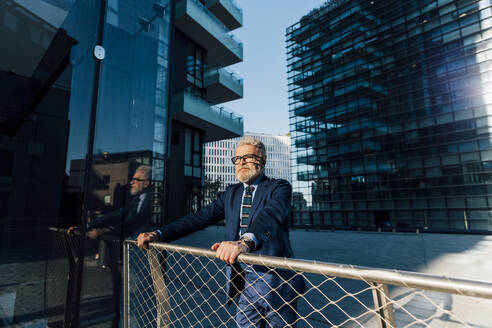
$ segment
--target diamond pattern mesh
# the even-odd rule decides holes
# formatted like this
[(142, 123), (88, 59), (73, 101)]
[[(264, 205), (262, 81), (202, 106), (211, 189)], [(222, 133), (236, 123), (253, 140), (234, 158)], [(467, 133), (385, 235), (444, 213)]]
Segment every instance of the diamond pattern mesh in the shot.
[[(247, 277), (243, 293), (253, 296), (241, 298), (227, 305), (227, 281), (225, 263), (214, 258), (212, 253), (206, 256), (177, 251), (172, 249), (162, 250), (152, 248), (148, 251), (139, 249), (132, 243), (128, 243), (126, 269), (128, 273), (127, 289), (128, 301), (126, 305), (128, 327), (237, 327), (239, 321), (241, 327), (407, 327), (492, 327), (489, 321), (483, 323), (481, 318), (465, 307), (455, 308), (454, 303), (470, 306), (477, 305), (478, 309), (492, 308), (492, 300), (475, 298), (407, 287), (403, 282), (397, 286), (389, 286), (368, 281), (362, 277), (351, 279), (313, 273), (281, 269), (273, 267), (241, 263), (243, 274)], [(292, 322), (276, 313), (294, 311)], [(301, 279), (305, 282), (305, 289), (296, 287)], [(256, 315), (243, 313), (250, 310), (257, 311)], [(270, 309), (270, 314), (265, 313), (264, 308)], [(312, 262), (315, 266), (324, 264)], [(472, 301), (462, 302), (463, 298)]]

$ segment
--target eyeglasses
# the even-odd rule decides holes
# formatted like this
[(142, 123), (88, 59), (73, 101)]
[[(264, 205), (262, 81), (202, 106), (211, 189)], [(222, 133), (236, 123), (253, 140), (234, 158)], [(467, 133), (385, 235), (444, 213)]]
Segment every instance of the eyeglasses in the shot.
[(139, 182), (148, 181), (147, 179), (134, 178), (134, 176), (130, 181), (130, 182), (135, 181)]
[(232, 163), (235, 165), (239, 163), (244, 160), (247, 163), (258, 163), (264, 165), (266, 161), (262, 157), (252, 154), (245, 154), (247, 155), (240, 156), (236, 156), (231, 158)]

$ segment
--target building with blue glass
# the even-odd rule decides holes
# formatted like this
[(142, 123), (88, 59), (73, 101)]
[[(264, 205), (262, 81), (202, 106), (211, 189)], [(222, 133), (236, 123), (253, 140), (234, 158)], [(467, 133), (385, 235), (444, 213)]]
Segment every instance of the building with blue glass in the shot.
[[(6, 0), (0, 2), (0, 68), (0, 237), (2, 263), (13, 263), (67, 256), (52, 229), (78, 225), (85, 227), (87, 222), (114, 211), (130, 207), (135, 199), (129, 188), (133, 183), (150, 182), (145, 191), (148, 207), (148, 227), (160, 226), (192, 210), (196, 199), (200, 197), (204, 176), (202, 149), (205, 142), (243, 135), (243, 118), (225, 108), (222, 103), (243, 97), (243, 81), (226, 67), (243, 60), (243, 44), (230, 32), (242, 25), (242, 11), (233, 0)], [(23, 324), (35, 319), (46, 318), (48, 325), (63, 321), (69, 326), (81, 324), (85, 320), (105, 320), (117, 325), (119, 313), (119, 276), (114, 269), (111, 283), (109, 271), (95, 271), (85, 277), (97, 277), (102, 286), (80, 277), (95, 265), (79, 266), (68, 274), (64, 263), (43, 278), (47, 285), (38, 291), (34, 285), (31, 295), (17, 291), (11, 324)], [(91, 242), (80, 241), (75, 258), (95, 253)], [(133, 177), (139, 167), (151, 174), (143, 180)], [(93, 306), (99, 307), (101, 314), (90, 313)], [(58, 290), (60, 295), (47, 294), (47, 290)], [(66, 276), (77, 277), (65, 285)], [(38, 301), (32, 294), (45, 295)]]
[(289, 95), (290, 129), (292, 134), (294, 187), (297, 197), (304, 197), (294, 212), (293, 224), (303, 226), (337, 227), (350, 229), (379, 228), (410, 230), (485, 232), (492, 230), (492, 118), (491, 82), (492, 78), (492, 9), (489, 1), (426, 0), (412, 1), (359, 1), (333, 0), (310, 12), (286, 30), (286, 41)]

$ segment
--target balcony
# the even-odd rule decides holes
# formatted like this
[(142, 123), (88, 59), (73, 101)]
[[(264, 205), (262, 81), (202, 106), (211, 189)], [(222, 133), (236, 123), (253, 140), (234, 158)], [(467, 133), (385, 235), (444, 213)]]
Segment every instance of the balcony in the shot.
[(198, 0), (179, 0), (176, 4), (175, 23), (177, 28), (182, 32), (195, 41), (207, 50), (208, 64), (212, 66), (228, 66), (242, 61), (243, 57), (243, 47), (242, 43), (229, 33), (229, 29)]
[(237, 137), (243, 134), (243, 118), (229, 110), (227, 110), (222, 106), (213, 106), (201, 97), (189, 91), (185, 91), (174, 95), (173, 94), (171, 108), (172, 118), (205, 131), (205, 142), (221, 140), (222, 139)]
[(204, 86), (206, 90), (208, 101), (214, 104), (222, 103), (242, 98), (243, 96), (243, 80), (230, 71), (224, 68), (216, 67), (217, 68), (212, 68), (206, 71), (204, 75)]
[(225, 26), (231, 30), (233, 30), (242, 26), (242, 17), (243, 19), (242, 9), (232, 0), (205, 0), (205, 6), (217, 17), (222, 21)]

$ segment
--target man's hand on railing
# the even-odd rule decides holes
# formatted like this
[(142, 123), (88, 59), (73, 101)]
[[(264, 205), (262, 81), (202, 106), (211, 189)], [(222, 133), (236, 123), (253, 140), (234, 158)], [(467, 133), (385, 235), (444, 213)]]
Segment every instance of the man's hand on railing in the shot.
[(223, 241), (223, 242), (212, 244), (211, 249), (216, 251), (215, 257), (231, 265), (235, 262), (239, 254), (248, 252), (248, 246), (244, 242), (240, 241)]
[[(106, 233), (110, 232), (110, 229), (108, 228), (95, 228), (95, 229), (88, 230), (86, 234), (87, 237), (92, 239), (96, 239), (103, 234)], [(66, 233), (69, 235), (73, 235), (80, 232), (81, 228), (78, 226), (72, 226), (68, 228)]]
[(103, 234), (107, 233), (111, 231), (111, 229), (107, 228), (94, 228), (96, 229), (92, 229), (87, 232), (87, 237), (92, 239), (96, 239)]
[[(71, 226), (67, 229), (67, 233), (68, 235), (72, 235), (76, 232), (80, 232), (81, 228), (80, 226)], [(92, 219), (90, 215), (87, 220), (88, 220), (88, 223), (90, 223)]]
[(159, 233), (156, 231), (152, 232), (150, 232), (140, 233), (137, 238), (137, 244), (139, 248), (144, 248), (142, 249), (148, 250), (148, 243), (151, 242), (157, 241), (159, 238)]
[(67, 232), (65, 232), (69, 235), (71, 235), (75, 234), (76, 231), (80, 231), (80, 227), (78, 226), (70, 226), (67, 230)]

